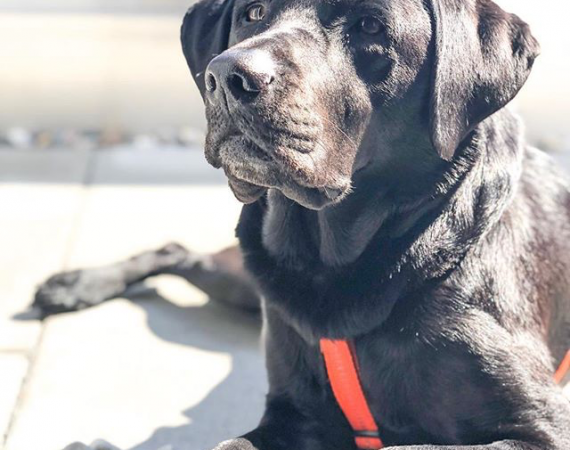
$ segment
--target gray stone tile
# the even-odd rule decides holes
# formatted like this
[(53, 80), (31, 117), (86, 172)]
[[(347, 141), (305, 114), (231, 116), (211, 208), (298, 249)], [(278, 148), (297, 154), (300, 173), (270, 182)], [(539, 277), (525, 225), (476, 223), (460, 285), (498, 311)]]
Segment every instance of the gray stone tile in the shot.
[(192, 187), (170, 186), (153, 187), (145, 186), (98, 186), (88, 190), (83, 213), (77, 227), (74, 247), (69, 256), (68, 265), (72, 268), (96, 264), (105, 264), (128, 256), (133, 253), (164, 245), (170, 241), (177, 241), (196, 251), (211, 251), (235, 243), (234, 230), (241, 208), (239, 204), (226, 186), (200, 186)]
[(8, 429), (17, 400), (20, 388), (24, 380), (28, 365), (26, 357), (20, 354), (6, 354), (0, 353), (0, 386), (3, 386), (0, 390), (0, 448), (1, 448)]
[(227, 181), (222, 170), (216, 170), (207, 164), (202, 151), (197, 149), (185, 150), (178, 148), (140, 149), (135, 151), (130, 147), (124, 147), (99, 151), (95, 154), (93, 177), (91, 181), (95, 184), (111, 184), (115, 185), (136, 184), (151, 185), (155, 184), (174, 185), (226, 185)]
[(87, 167), (89, 162), (90, 152), (77, 150), (13, 150), (3, 149), (0, 153), (0, 183), (50, 183), (67, 184), (71, 183), (78, 184), (82, 183), (85, 177)]
[[(33, 377), (24, 394), (22, 403), (5, 450), (60, 450), (73, 441), (89, 442), (101, 437), (123, 449), (153, 450), (167, 444), (173, 444), (175, 448), (208, 449), (223, 439), (240, 434), (255, 426), (260, 416), (266, 388), (262, 360), (258, 344), (259, 330), (255, 319), (210, 303), (204, 304), (199, 298), (195, 305), (190, 302), (180, 306), (159, 295), (139, 296), (133, 301), (118, 300), (89, 311), (50, 319), (36, 364)], [(168, 278), (158, 281), (158, 289), (162, 290), (161, 284), (168, 283)]]
[(73, 231), (80, 213), (84, 193), (81, 185), (31, 184), (20, 184), (0, 183), (0, 200), (4, 209), (11, 214), (0, 214), (0, 246), (3, 250), (0, 256), (0, 341), (0, 350), (27, 351), (34, 346), (41, 326), (37, 321), (15, 320), (30, 305), (36, 285), (54, 272), (62, 270), (67, 251), (73, 237)]
[[(147, 284), (155, 290), (144, 295), (141, 291), (129, 300), (117, 300), (91, 310), (49, 319), (31, 379), (23, 393), (21, 405), (5, 450), (60, 450), (73, 441), (90, 442), (103, 437), (124, 450), (153, 450), (172, 443), (175, 449), (207, 449), (224, 439), (241, 434), (256, 425), (260, 417), (266, 386), (259, 341), (259, 325), (256, 319), (208, 302), (203, 293), (174, 277), (160, 277)], [(69, 268), (108, 263), (172, 240), (179, 241), (197, 251), (211, 251), (234, 242), (233, 230), (241, 207), (226, 186), (142, 186), (95, 184), (85, 194), (83, 212), (74, 232), (73, 246), (67, 258)]]
[(55, 151), (49, 155), (35, 152), (2, 150), (0, 154), (0, 200), (4, 210), (10, 213), (0, 215), (0, 246), (3, 250), (0, 256), (0, 352), (0, 433), (5, 434), (28, 366), (27, 358), (36, 346), (40, 335), (41, 324), (34, 320), (24, 320), (27, 316), (22, 314), (31, 302), (35, 284), (53, 272), (62, 269), (69, 241), (81, 207), (83, 192), (81, 185), (88, 163), (88, 154), (79, 152)]

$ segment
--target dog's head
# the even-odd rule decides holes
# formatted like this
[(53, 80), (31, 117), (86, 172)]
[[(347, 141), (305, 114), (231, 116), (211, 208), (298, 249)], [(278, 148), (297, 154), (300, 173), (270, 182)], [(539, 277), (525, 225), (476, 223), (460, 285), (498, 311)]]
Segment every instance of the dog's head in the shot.
[(507, 104), (522, 87), (538, 54), (538, 46), (525, 23), (487, 0), (202, 0), (188, 11), (182, 29), (183, 49), (192, 73), (205, 101), (208, 124), (205, 156), (212, 165), (223, 168), (238, 199), (247, 203), (255, 201), (269, 188), (275, 188), (291, 199), (308, 208), (319, 209), (343, 198), (349, 192), (354, 173), (370, 168), (379, 172), (413, 175), (420, 167), (451, 160), (460, 145), (480, 122)]

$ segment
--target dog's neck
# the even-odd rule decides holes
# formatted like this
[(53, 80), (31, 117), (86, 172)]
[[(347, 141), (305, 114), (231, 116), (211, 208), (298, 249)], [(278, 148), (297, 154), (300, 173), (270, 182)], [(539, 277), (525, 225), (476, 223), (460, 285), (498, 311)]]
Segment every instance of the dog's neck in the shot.
[(404, 234), (406, 230), (412, 227), (416, 221), (442, 203), (440, 198), (422, 198), (415, 201), (396, 204), (381, 190), (376, 190), (364, 183), (355, 185), (354, 192), (342, 202), (332, 207), (319, 211), (308, 210), (295, 203), (276, 190), (270, 190), (267, 197), (268, 211), (264, 218), (263, 229), (263, 244), (272, 256), (288, 261), (296, 261), (308, 252), (316, 252), (324, 265), (331, 267), (340, 267), (354, 262), (365, 250), (373, 238), (385, 224), (397, 214), (407, 216), (393, 231), (398, 235)]
[[(457, 158), (444, 172), (439, 174), (440, 182), (433, 185), (431, 190), (425, 190), (425, 186), (418, 186), (418, 196), (408, 195), (404, 198), (394, 197), (394, 189), (386, 189), (385, 185), (375, 182), (372, 177), (355, 179), (354, 190), (343, 202), (320, 211), (310, 211), (293, 202), (276, 190), (270, 190), (267, 197), (268, 208), (263, 221), (263, 245), (272, 256), (284, 261), (315, 260), (315, 254), (325, 266), (340, 267), (350, 264), (359, 258), (376, 235), (382, 231), (395, 238), (402, 236), (445, 203), (463, 185), (464, 196), (470, 188), (469, 177), (484, 177), (481, 186), (496, 184), (497, 180), (507, 178), (506, 184), (513, 184), (512, 176), (504, 177), (507, 172), (518, 178), (519, 172), (511, 166), (520, 164), (519, 155), (488, 155), (486, 148), (510, 148), (501, 144), (504, 136), (496, 122), (492, 117), (479, 129), (464, 158)], [(490, 173), (483, 169), (488, 158), (505, 158), (504, 173)], [(506, 192), (504, 202), (497, 199), (494, 204), (485, 205), (485, 210), (499, 216), (509, 196)], [(475, 200), (471, 206), (473, 211), (457, 211), (477, 221), (475, 209), (482, 207)], [(505, 125), (515, 129), (512, 135), (520, 134), (518, 120), (512, 118)]]
[(309, 251), (317, 252), (322, 263), (330, 267), (339, 267), (355, 261), (365, 250), (373, 238), (388, 220), (398, 213), (409, 212), (409, 217), (397, 227), (396, 233), (402, 234), (426, 213), (441, 203), (438, 199), (424, 199), (396, 206), (382, 190), (376, 190), (365, 182), (355, 185), (354, 192), (340, 204), (318, 211), (310, 211), (295, 203), (276, 190), (271, 190), (267, 196), (268, 212), (264, 218), (263, 229), (263, 245), (275, 257), (290, 261), (296, 261)]

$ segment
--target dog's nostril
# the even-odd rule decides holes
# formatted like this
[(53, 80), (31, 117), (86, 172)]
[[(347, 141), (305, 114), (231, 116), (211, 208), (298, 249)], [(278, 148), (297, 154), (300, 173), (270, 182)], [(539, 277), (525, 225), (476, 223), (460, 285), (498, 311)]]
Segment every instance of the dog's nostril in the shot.
[(205, 86), (206, 84), (206, 90), (209, 92), (213, 92), (215, 91), (217, 87), (217, 83), (214, 75), (210, 72), (209, 72), (206, 77)]
[(259, 93), (260, 91), (259, 87), (251, 80), (248, 79), (239, 74), (234, 74), (230, 76), (229, 83), (235, 92)]

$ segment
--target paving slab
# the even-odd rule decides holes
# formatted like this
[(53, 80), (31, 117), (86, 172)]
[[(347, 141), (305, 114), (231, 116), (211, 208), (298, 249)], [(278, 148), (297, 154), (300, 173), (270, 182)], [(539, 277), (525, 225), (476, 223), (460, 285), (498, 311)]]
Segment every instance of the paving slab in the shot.
[(134, 301), (118, 300), (92, 310), (51, 319), (47, 327), (32, 379), (25, 392), (5, 450), (60, 450), (73, 441), (89, 442), (102, 437), (123, 449), (154, 450), (165, 444), (173, 444), (175, 449), (209, 449), (220, 441), (247, 431), (255, 426), (260, 416), (265, 388), (263, 365), (258, 344), (259, 330), (255, 319), (210, 303), (179, 306), (161, 295), (135, 296)]
[(89, 152), (57, 151), (46, 153), (2, 150), (0, 154), (0, 200), (4, 213), (0, 215), (0, 248), (4, 249), (0, 257), (0, 341), (0, 351), (29, 351), (36, 343), (40, 327), (39, 322), (13, 320), (14, 316), (26, 309), (30, 302), (36, 284), (56, 270), (61, 270), (77, 219), (80, 214), (84, 191), (82, 183), (86, 175), (89, 158)]
[(12, 320), (14, 316), (25, 311), (30, 304), (36, 284), (55, 272), (62, 270), (64, 261), (80, 210), (84, 192), (80, 185), (66, 185), (38, 184), (34, 185), (0, 184), (0, 201), (8, 214), (0, 215), (0, 246), (3, 250), (0, 260), (0, 335), (0, 351), (5, 350), (13, 351), (20, 350), (25, 351), (34, 346), (40, 326), (39, 322), (20, 320)]
[(85, 150), (53, 149), (49, 150), (14, 150), (1, 148), (0, 153), (0, 180), (1, 186), (8, 183), (19, 184), (57, 183), (63, 185), (72, 184), (81, 185), (84, 181), (92, 152)]
[(161, 150), (140, 148), (134, 151), (130, 145), (96, 152), (94, 156), (93, 175), (92, 183), (96, 184), (117, 185), (143, 185), (147, 186), (160, 185), (216, 185), (223, 186), (227, 185), (227, 180), (222, 170), (216, 170), (205, 162), (203, 150), (194, 148), (188, 149), (180, 147), (161, 148)]
[(30, 304), (35, 284), (47, 276), (54, 270), (61, 270), (77, 218), (80, 213), (83, 193), (82, 183), (88, 164), (89, 154), (84, 152), (55, 151), (48, 156), (35, 152), (1, 150), (0, 155), (0, 200), (4, 213), (0, 215), (0, 248), (4, 249), (0, 255), (0, 344), (0, 384), (2, 388), (0, 395), (0, 448), (4, 440), (28, 369), (29, 361), (38, 343), (42, 326), (38, 321), (16, 320)]
[(0, 447), (6, 436), (12, 416), (13, 411), (15, 407), (21, 387), (25, 377), (28, 366), (28, 361), (26, 357), (20, 354), (4, 354), (0, 353), (0, 385), (2, 388), (0, 391)]
[[(259, 322), (257, 318), (211, 303), (203, 293), (174, 277), (162, 276), (131, 292), (129, 299), (116, 300), (91, 310), (51, 318), (47, 322), (31, 376), (22, 394), (4, 450), (60, 450), (73, 441), (89, 442), (101, 437), (124, 449), (137, 450), (154, 450), (168, 444), (180, 449), (209, 449), (220, 441), (247, 431), (256, 425), (261, 415), (266, 385), (262, 354), (259, 345)], [(201, 158), (191, 167), (187, 155), (160, 153), (141, 155), (140, 154), (98, 153), (92, 168), (89, 187), (84, 194), (82, 212), (74, 227), (72, 244), (66, 257), (66, 267), (71, 268), (105, 264), (174, 240), (198, 251), (212, 251), (235, 242), (233, 230), (241, 207), (226, 187), (200, 170)], [(183, 167), (194, 171), (199, 184), (182, 184)], [(142, 183), (149, 178), (151, 186)]]

